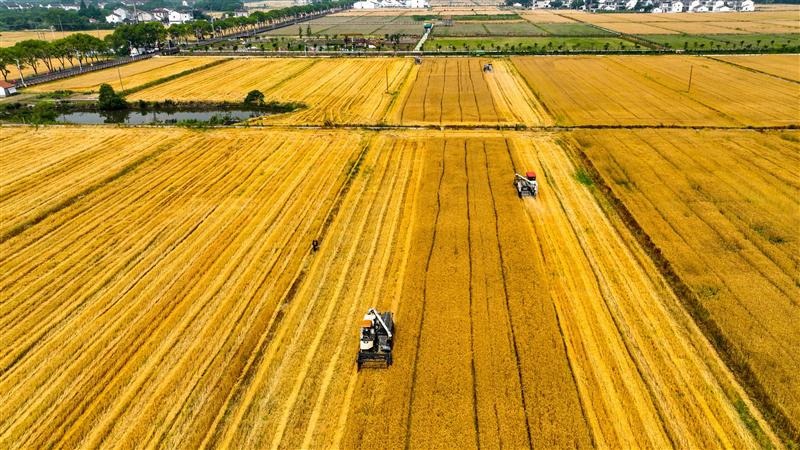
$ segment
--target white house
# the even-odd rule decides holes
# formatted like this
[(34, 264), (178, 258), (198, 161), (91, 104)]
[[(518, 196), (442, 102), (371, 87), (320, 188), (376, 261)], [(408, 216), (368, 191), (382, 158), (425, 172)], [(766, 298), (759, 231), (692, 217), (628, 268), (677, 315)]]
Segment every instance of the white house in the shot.
[(672, 3), (668, 11), (672, 13), (678, 13), (683, 12), (684, 8), (684, 3), (680, 1), (675, 1), (677, 2)]
[(4, 81), (0, 80), (0, 97), (7, 97), (12, 95), (16, 93), (16, 89), (15, 85)]
[(191, 13), (183, 12), (176, 11), (170, 10), (168, 16), (168, 20), (170, 24), (181, 24), (192, 21), (192, 17)]
[(430, 5), (424, 0), (406, 0), (406, 7), (409, 8), (426, 8)]
[(117, 24), (122, 23), (126, 20), (124, 18), (115, 13), (113, 13), (106, 16), (105, 17), (105, 21), (108, 23), (113, 24)]
[(535, 0), (532, 5), (532, 9), (549, 8), (550, 8), (550, 0)]
[(151, 12), (156, 19), (163, 22), (168, 21), (169, 15), (170, 10), (165, 8), (156, 8), (151, 11)]
[(132, 18), (132, 16), (131, 12), (123, 8), (117, 8), (112, 11), (112, 13), (117, 15), (121, 17), (124, 20), (128, 20)]
[(741, 3), (739, 11), (746, 12), (751, 12), (755, 11), (755, 5), (753, 0), (745, 0), (741, 2)]
[(136, 21), (139, 22), (151, 22), (158, 21), (152, 13), (145, 11), (139, 11), (136, 15)]

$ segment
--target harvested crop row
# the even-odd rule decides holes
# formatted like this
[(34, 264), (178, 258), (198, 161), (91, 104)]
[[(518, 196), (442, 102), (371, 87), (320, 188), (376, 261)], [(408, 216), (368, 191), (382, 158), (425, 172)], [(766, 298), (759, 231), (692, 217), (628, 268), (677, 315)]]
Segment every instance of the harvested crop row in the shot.
[[(450, 447), (495, 446), (525, 446), (529, 440), (540, 446), (619, 446), (634, 445), (706, 447), (710, 446), (755, 447), (757, 443), (775, 439), (727, 370), (667, 288), (641, 251), (629, 249), (631, 238), (620, 235), (586, 189), (573, 178), (574, 168), (564, 154), (548, 137), (539, 135), (507, 141), (496, 136), (448, 136), (445, 140), (426, 136), (426, 160), (418, 197), (419, 204), (400, 309), (404, 341), (411, 340), (411, 350), (398, 346), (395, 365), (387, 373), (364, 373), (356, 386), (343, 445), (361, 446), (380, 438), (389, 445)], [(540, 199), (520, 204), (508, 183), (508, 176), (516, 165), (541, 168), (547, 175)], [(739, 414), (752, 414), (761, 430), (756, 438)], [(406, 432), (394, 425), (407, 413)], [(696, 402), (687, 407), (682, 393), (690, 393)], [(447, 245), (455, 239), (465, 240), (464, 246)], [(569, 383), (577, 383), (570, 402)], [(450, 344), (463, 350), (450, 355)], [(458, 295), (443, 294), (458, 289), (466, 291)], [(447, 373), (439, 372), (446, 360)], [(469, 282), (459, 280), (469, 273)]]
[[(49, 211), (59, 207), (76, 195), (95, 188), (121, 171), (129, 170), (144, 158), (181, 136), (182, 132), (154, 131), (132, 141), (129, 131), (109, 129), (99, 129), (87, 134), (85, 129), (64, 128), (47, 133), (22, 128), (17, 130), (5, 129), (0, 130), (2, 145), (0, 152), (0, 225), (0, 240), (10, 231), (40, 218)], [(64, 142), (78, 142), (82, 145), (63, 145)]]
[(89, 73), (31, 87), (29, 90), (33, 92), (46, 92), (64, 90), (84, 92), (96, 92), (101, 84), (109, 84), (116, 90), (120, 91), (134, 88), (147, 83), (187, 70), (202, 66), (219, 59), (212, 57), (155, 57), (146, 60)]
[(388, 256), (394, 236), (386, 232), (397, 229), (401, 204), (394, 194), (401, 194), (407, 185), (414, 154), (414, 147), (376, 148), (380, 143), (370, 142), (359, 172), (352, 175), (348, 194), (320, 249), (304, 276), (304, 282), (294, 294), (281, 319), (281, 325), (267, 343), (262, 360), (242, 394), (230, 405), (232, 416), (216, 430), (212, 442), (224, 446), (264, 447), (274, 445), (297, 447), (312, 439), (318, 427), (329, 432), (315, 439), (332, 440), (338, 411), (325, 406), (325, 397), (342, 400), (355, 373), (352, 350), (353, 325), (368, 306), (376, 303), (383, 291), (384, 280), (391, 277), (383, 260)]
[(542, 125), (550, 122), (538, 101), (505, 61), (493, 61), (495, 68), (492, 72), (483, 71), (483, 65), (492, 61), (472, 58), (468, 59), (426, 59), (414, 74), (413, 83), (404, 89), (389, 115), (391, 122), (405, 125), (425, 124), (429, 123), (444, 124), (515, 123), (529, 125)]
[[(744, 420), (762, 430), (761, 443), (775, 440), (644, 254), (607, 218), (588, 190), (574, 178), (575, 168), (551, 134), (487, 132), (351, 132), (239, 129), (181, 133), (181, 139), (132, 171), (94, 191), (0, 245), (7, 258), (0, 262), (0, 342), (12, 343), (0, 348), (0, 447), (97, 447), (101, 446), (290, 448), (367, 446), (379, 439), (386, 447), (520, 447), (663, 446), (751, 448), (757, 445)], [(398, 332), (392, 368), (357, 372), (354, 361), (359, 317), (369, 305), (396, 312)], [(514, 171), (539, 169), (542, 188), (539, 198), (519, 200), (509, 182)], [(311, 239), (322, 239), (319, 252), (309, 252)]]
[(796, 299), (800, 297), (797, 281), (797, 273), (800, 236), (797, 229), (800, 189), (796, 174), (799, 167), (797, 133), (709, 132), (666, 131), (579, 133), (575, 137), (604, 179), (693, 292), (733, 346), (731, 356), (749, 365), (770, 398), (797, 427), (800, 415), (797, 371), (799, 342), (795, 327), (800, 321)]
[[(595, 444), (601, 447), (640, 446), (645, 442), (655, 447), (674, 445), (700, 448), (720, 445), (736, 447), (755, 446), (757, 441), (740, 415), (742, 391), (665, 285), (657, 272), (637, 248), (629, 245), (631, 239), (624, 231), (619, 232), (605, 216), (588, 189), (584, 188), (574, 176), (575, 170), (563, 150), (545, 141), (518, 140), (512, 153), (517, 164), (536, 165), (546, 174), (539, 201), (529, 203), (526, 208), (537, 236), (541, 236), (543, 257), (551, 272), (548, 289), (553, 295), (588, 420), (592, 427)], [(693, 401), (687, 404), (683, 395), (674, 393), (692, 395)], [(750, 413), (757, 414), (749, 404)], [(762, 420), (759, 426), (767, 428)]]
[[(385, 373), (362, 372), (354, 389), (343, 443), (345, 447), (365, 445), (379, 438), (389, 446), (475, 447), (479, 439), (484, 446), (527, 446), (532, 436), (537, 442), (588, 443), (588, 432), (581, 418), (576, 389), (565, 395), (562, 382), (569, 379), (569, 367), (562, 346), (548, 343), (558, 333), (552, 304), (533, 302), (523, 306), (520, 293), (527, 290), (526, 254), (509, 250), (504, 265), (496, 237), (497, 232), (513, 234), (505, 219), (495, 217), (492, 189), (487, 182), (487, 159), (482, 138), (406, 135), (424, 146), (424, 161), (413, 214), (413, 232), (407, 241), (408, 257), (398, 302), (393, 302), (405, 345), (397, 348), (394, 367)], [(541, 314), (534, 326), (527, 314)], [(523, 268), (505, 273), (506, 264)], [(496, 137), (487, 139), (495, 145), (504, 143)], [(450, 245), (454, 240), (463, 241), (463, 247)], [(530, 236), (524, 233), (517, 238), (526, 241)], [(530, 388), (523, 392), (521, 382)], [(565, 428), (557, 425), (566, 423), (572, 426)]]
[[(9, 307), (30, 315), (3, 329), (3, 342), (11, 334), (26, 334), (4, 349), (0, 390), (4, 399), (0, 441), (35, 447), (58, 441), (69, 446), (171, 438), (172, 426), (214, 419), (217, 408), (182, 408), (199, 400), (203, 406), (223, 401), (236, 377), (235, 367), (250, 354), (264, 328), (258, 323), (271, 315), (281, 292), (287, 289), (324, 217), (346, 173), (337, 170), (323, 189), (306, 181), (305, 173), (318, 165), (344, 168), (352, 154), (351, 139), (337, 140), (336, 135), (303, 133), (288, 141), (284, 133), (250, 133), (232, 141), (222, 133), (194, 136), (139, 171), (79, 201), (71, 210), (83, 210), (84, 219), (61, 223), (56, 234), (47, 232), (67, 213), (57, 215), (4, 244), (4, 254), (15, 255), (2, 263), (19, 267), (2, 280), (4, 293), (20, 292), (3, 304), (2, 318), (8, 317)], [(202, 437), (207, 427), (179, 428), (181, 443)], [(38, 273), (44, 265), (34, 254), (48, 259), (54, 244), (59, 258), (47, 264), (50, 275)], [(27, 286), (45, 281), (38, 293), (24, 293), (13, 286)], [(61, 241), (60, 236), (93, 236), (90, 240)], [(208, 397), (212, 385), (221, 389), (215, 396)], [(291, 145), (301, 145), (305, 152), (296, 152)], [(243, 151), (229, 152), (247, 142)], [(22, 381), (26, 389), (13, 388)], [(95, 232), (80, 231), (89, 225)], [(76, 261), (98, 261), (91, 265)], [(158, 421), (142, 419), (158, 416)]]

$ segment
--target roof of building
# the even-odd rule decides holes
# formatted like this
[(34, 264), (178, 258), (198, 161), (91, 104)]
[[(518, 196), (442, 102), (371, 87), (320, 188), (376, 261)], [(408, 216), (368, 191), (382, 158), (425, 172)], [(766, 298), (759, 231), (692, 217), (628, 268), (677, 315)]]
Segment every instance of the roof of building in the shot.
[(7, 81), (0, 80), (0, 87), (5, 88), (9, 88), (14, 87), (16, 86), (12, 83), (6, 82)]

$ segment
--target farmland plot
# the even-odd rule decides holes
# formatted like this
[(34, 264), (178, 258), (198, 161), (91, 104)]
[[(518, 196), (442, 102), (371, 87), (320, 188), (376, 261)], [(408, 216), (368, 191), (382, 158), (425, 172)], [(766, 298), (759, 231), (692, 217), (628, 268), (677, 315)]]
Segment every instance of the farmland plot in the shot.
[(800, 234), (796, 225), (800, 219), (800, 185), (796, 175), (800, 167), (797, 132), (763, 133), (745, 131), (711, 132), (642, 130), (634, 132), (609, 131), (575, 134), (578, 142), (617, 197), (621, 199), (639, 224), (693, 292), (732, 345), (731, 353), (734, 358), (749, 365), (767, 394), (796, 429), (800, 423), (800, 380), (797, 325), (800, 321), (798, 268), (800, 264)]
[(265, 92), (277, 86), (307, 70), (318, 62), (308, 59), (237, 58), (214, 67), (187, 75), (171, 82), (163, 83), (135, 93), (131, 98), (135, 100), (160, 100), (169, 99), (177, 101), (197, 100), (220, 101), (242, 101), (248, 92), (255, 89)]
[[(648, 260), (631, 252), (587, 191), (581, 188), (572, 176), (574, 170), (562, 151), (543, 135), (511, 140), (497, 136), (467, 137), (449, 135), (443, 143), (428, 136), (426, 161), (418, 194), (418, 205), (398, 320), (406, 339), (414, 339), (412, 350), (398, 347), (395, 365), (389, 373), (363, 373), (357, 382), (344, 447), (363, 446), (380, 438), (390, 447), (403, 445), (445, 448), (518, 446), (569, 447), (610, 447), (679, 445), (698, 448), (719, 445), (756, 446), (732, 404), (741, 394), (729, 374), (658, 277), (654, 267), (638, 262)], [(548, 173), (540, 199), (522, 203), (508, 185), (509, 173), (536, 166)], [(569, 391), (575, 382), (584, 414), (579, 416)], [(679, 391), (701, 400), (688, 406)], [(519, 417), (526, 419), (528, 432), (520, 435)], [(394, 426), (406, 416), (407, 431)], [(572, 373), (564, 367), (565, 350)], [(471, 350), (456, 352), (451, 347)]]
[[(241, 101), (250, 89), (260, 89), (265, 95), (266, 101), (303, 102), (308, 108), (292, 114), (272, 116), (262, 120), (271, 123), (302, 124), (322, 124), (326, 122), (345, 124), (376, 124), (383, 120), (394, 97), (391, 93), (398, 90), (405, 79), (413, 63), (410, 59), (393, 58), (359, 59), (262, 59), (254, 58), (223, 64), (213, 72), (204, 71), (144, 90), (134, 95), (134, 99), (156, 100), (168, 98), (179, 101), (198, 100)], [(217, 73), (224, 73), (225, 83), (220, 83)]]
[[(692, 71), (692, 82), (691, 89), (685, 96), (702, 105), (706, 105), (739, 126), (783, 126), (800, 124), (800, 116), (797, 109), (800, 104), (800, 88), (797, 83), (750, 71), (715, 61), (700, 60), (690, 57), (680, 57), (672, 58), (667, 62), (661, 61), (656, 57), (645, 57), (634, 60), (623, 58), (617, 59), (618, 63), (625, 66), (635, 76), (654, 80), (660, 87), (681, 95), (687, 87), (688, 74)], [(758, 86), (758, 90), (751, 87)]]
[[(12, 130), (4, 129), (0, 143), (0, 200), (4, 208), (0, 211), (0, 240), (4, 240), (45, 216), (54, 209), (116, 174), (140, 164), (142, 156), (171, 144), (183, 134), (179, 131), (154, 130), (131, 142), (131, 133), (123, 130), (105, 129), (87, 133), (85, 129), (66, 128), (50, 133), (38, 133), (22, 128)], [(78, 142), (82, 145), (63, 145)]]
[[(359, 134), (306, 133), (226, 131), (190, 134), (165, 150), (141, 151), (148, 160), (115, 180), (95, 184), (95, 190), (54, 211), (34, 227), (0, 244), (2, 255), (0, 365), (0, 447), (22, 447), (168, 444), (198, 446), (214, 421), (250, 355), (254, 354), (271, 317), (279, 316), (278, 303), (304, 264), (310, 240), (319, 237), (361, 147)], [(307, 183), (307, 173), (324, 166), (326, 183)], [(20, 171), (20, 182), (37, 174)], [(9, 206), (4, 201), (0, 206), (5, 215)]]
[[(533, 91), (553, 115), (557, 124), (574, 125), (684, 125), (698, 126), (789, 125), (798, 123), (797, 105), (800, 100), (800, 91), (794, 83), (706, 59), (690, 57), (605, 57), (590, 56), (565, 58), (521, 57), (512, 60)], [(693, 75), (691, 89), (687, 93), (690, 70)], [(751, 89), (756, 84), (760, 89)]]
[(485, 59), (426, 59), (422, 66), (414, 68), (388, 116), (390, 123), (405, 124), (459, 124), (500, 123), (534, 125), (550, 124), (549, 118), (537, 100), (515, 74), (514, 68), (506, 61), (492, 61), (495, 70), (491, 73), (483, 72), (482, 67)]
[[(109, 84), (116, 90), (132, 89), (148, 82), (157, 80), (187, 70), (203, 66), (220, 59), (213, 57), (155, 57), (146, 60), (85, 74), (35, 86), (28, 89), (33, 92), (45, 92), (61, 90), (68, 90), (84, 92), (96, 92), (101, 84)], [(123, 80), (121, 85), (120, 78)]]
[[(31, 228), (1, 243), (0, 316), (0, 353), (0, 446), (36, 447), (163, 446), (246, 448), (367, 447), (379, 437), (385, 447), (592, 447), (664, 446), (754, 448), (757, 444), (739, 415), (752, 407), (652, 267), (574, 177), (575, 168), (551, 135), (489, 132), (349, 132), (273, 130), (214, 130), (202, 132), (185, 131), (165, 148), (141, 150), (144, 162), (57, 209)], [(357, 372), (353, 362), (359, 317), (368, 305), (395, 311), (399, 330), (394, 364), (389, 370)], [(542, 189), (539, 199), (519, 200), (509, 182), (512, 172), (539, 169)], [(753, 422), (765, 430), (761, 440), (774, 439), (756, 414)], [(319, 253), (308, 252), (311, 239), (322, 239)], [(16, 130), (0, 135), (0, 143), (19, 138)], [(33, 169), (20, 171), (20, 181), (36, 176)], [(68, 158), (54, 156), (55, 164), (69, 164)]]

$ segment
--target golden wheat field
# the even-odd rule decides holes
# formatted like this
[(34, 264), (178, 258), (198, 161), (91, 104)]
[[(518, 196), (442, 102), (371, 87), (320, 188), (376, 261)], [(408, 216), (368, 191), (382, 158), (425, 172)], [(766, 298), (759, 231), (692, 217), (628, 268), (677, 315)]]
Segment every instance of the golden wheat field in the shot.
[[(389, 114), (389, 123), (408, 125), (431, 124), (521, 124), (530, 126), (551, 125), (549, 118), (535, 97), (516, 74), (514, 67), (507, 61), (476, 58), (459, 58), (455, 59), (428, 59), (420, 66), (415, 66), (399, 93), (398, 98)], [(493, 72), (486, 72), (482, 69), (486, 63), (493, 63)]]
[(742, 67), (789, 80), (789, 81), (800, 82), (800, 55), (727, 55), (717, 57), (717, 59)]
[(108, 84), (118, 91), (127, 90), (175, 74), (188, 70), (200, 67), (218, 60), (214, 57), (188, 57), (158, 56), (146, 60), (89, 73), (31, 87), (29, 90), (33, 92), (45, 92), (63, 90), (68, 90), (82, 92), (96, 92), (101, 84)]
[[(59, 127), (50, 129), (2, 129), (0, 214), (8, 224), (2, 231), (0, 359), (0, 444), (6, 448), (144, 446), (287, 448), (368, 446), (378, 438), (387, 448), (544, 447), (753, 447), (777, 439), (651, 264), (573, 175), (576, 168), (554, 135), (548, 133), (254, 130), (171, 131), (139, 139), (140, 129)], [(353, 326), (367, 306), (394, 310), (403, 338), (390, 371), (355, 371)], [(531, 168), (542, 172), (542, 195), (535, 201), (517, 199), (509, 174)], [(76, 146), (57, 146), (54, 142), (73, 142), (90, 132), (95, 139)], [(310, 253), (311, 239), (321, 239), (320, 252)], [(31, 213), (17, 217), (11, 212), (25, 208)], [(124, 146), (127, 156), (108, 150)]]
[(266, 59), (252, 58), (233, 60), (222, 65), (146, 89), (135, 94), (134, 99), (155, 100), (170, 99), (179, 101), (196, 100), (241, 101), (250, 90), (255, 88), (263, 92), (268, 101), (297, 102), (306, 104), (308, 108), (289, 116), (277, 116), (266, 119), (270, 123), (305, 124), (339, 123), (352, 124), (374, 124), (382, 121), (394, 97), (394, 93), (406, 78), (413, 64), (410, 58), (321, 59)]
[(800, 321), (799, 299), (800, 235), (797, 225), (800, 218), (800, 182), (796, 174), (800, 168), (800, 133), (792, 131), (762, 133), (751, 131), (681, 131), (643, 130), (639, 131), (578, 132), (575, 138), (608, 185), (630, 210), (633, 216), (698, 298), (733, 346), (731, 353), (751, 366), (767, 394), (775, 400), (794, 427), (800, 423), (800, 388), (797, 325)]
[[(351, 58), (156, 58), (112, 69), (127, 89), (197, 67), (197, 71), (138, 90), (128, 100), (239, 101), (256, 88), (270, 101), (303, 103), (298, 111), (252, 119), (238, 126), (190, 128), (175, 126), (0, 126), (0, 448), (437, 448), (636, 448), (737, 449), (792, 448), (799, 441), (800, 281), (800, 143), (796, 55), (732, 56), (574, 56), (491, 58)], [(360, 319), (370, 306), (393, 312), (397, 331), (391, 368), (357, 370)], [(92, 90), (110, 77), (97, 72), (47, 85), (41, 89)], [(520, 198), (512, 182), (515, 173), (537, 172), (539, 196)]]
[[(674, 125), (702, 126), (707, 125), (730, 126), (776, 126), (797, 125), (799, 120), (797, 106), (800, 102), (800, 90), (795, 82), (748, 70), (708, 58), (675, 56), (671, 57), (586, 56), (569, 58), (523, 57), (511, 58), (514, 64), (540, 101), (554, 117), (557, 124), (570, 125), (598, 125), (602, 124), (651, 126)], [(774, 57), (787, 72), (797, 60), (795, 55), (782, 55)]]

